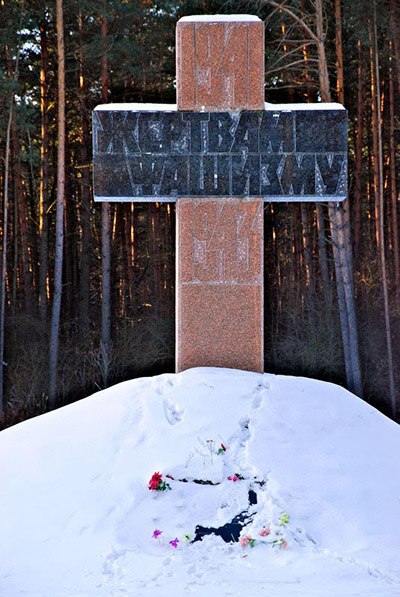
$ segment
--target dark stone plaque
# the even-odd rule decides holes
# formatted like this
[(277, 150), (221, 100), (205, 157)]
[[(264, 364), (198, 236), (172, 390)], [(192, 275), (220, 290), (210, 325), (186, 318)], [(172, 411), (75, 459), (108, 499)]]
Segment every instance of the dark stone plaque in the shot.
[(341, 109), (291, 109), (289, 104), (287, 109), (226, 112), (179, 112), (167, 109), (161, 111), (118, 109), (95, 109), (93, 116), (94, 195), (97, 201), (173, 201), (178, 197), (262, 197), (267, 201), (342, 201), (347, 195), (347, 111)]

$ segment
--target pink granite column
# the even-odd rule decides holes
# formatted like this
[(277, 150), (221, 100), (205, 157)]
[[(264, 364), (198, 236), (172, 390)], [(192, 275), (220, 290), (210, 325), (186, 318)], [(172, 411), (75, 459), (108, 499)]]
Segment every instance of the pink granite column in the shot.
[(177, 100), (178, 110), (216, 111), (231, 110), (264, 110), (264, 24), (258, 17), (243, 15), (218, 15), (214, 17), (208, 16), (206, 22), (202, 16), (184, 17), (178, 21), (176, 30), (177, 74)]
[[(263, 372), (263, 199), (223, 198), (203, 198), (177, 199), (176, 320), (176, 371), (198, 366), (214, 366)], [(211, 111), (264, 109), (264, 28), (261, 19), (244, 15), (221, 17), (185, 17), (177, 23), (177, 101), (179, 110)]]

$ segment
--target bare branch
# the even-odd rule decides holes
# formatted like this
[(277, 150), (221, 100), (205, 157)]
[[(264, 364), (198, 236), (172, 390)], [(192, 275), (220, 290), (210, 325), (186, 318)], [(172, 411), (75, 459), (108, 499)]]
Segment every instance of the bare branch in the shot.
[(314, 42), (306, 42), (298, 45), (290, 50), (286, 50), (284, 54), (280, 53), (282, 54), (275, 60), (275, 55), (276, 57), (279, 53), (280, 48), (281, 50), (281, 44), (277, 47), (271, 56), (269, 60), (269, 63), (273, 64), (277, 64), (283, 60), (289, 55), (297, 53), (303, 53), (303, 48), (306, 46), (310, 45), (314, 45)]
[(294, 13), (291, 9), (287, 8), (284, 4), (279, 4), (273, 0), (264, 0), (265, 3), (275, 7), (280, 10), (281, 10), (287, 14), (298, 23), (299, 23), (301, 27), (305, 30), (309, 37), (315, 41), (315, 43), (318, 43), (318, 37), (314, 33), (304, 21), (304, 20)]
[(314, 89), (318, 89), (318, 86), (314, 84), (308, 85), (305, 84), (303, 80), (299, 79), (301, 80), (295, 80), (291, 81), (291, 84), (282, 84), (282, 85), (278, 83), (274, 85), (268, 86), (265, 87), (266, 90), (274, 90), (291, 89), (295, 86), (299, 89), (304, 89), (304, 91), (307, 87), (311, 87)]
[(291, 62), (289, 64), (274, 68), (270, 69), (268, 69), (267, 74), (273, 73), (279, 71), (285, 70), (290, 68), (298, 64), (307, 64), (310, 62), (314, 62), (318, 64), (318, 60), (309, 58), (306, 62), (304, 58), (303, 59)]
[(287, 0), (283, 0), (285, 1), (280, 6), (275, 8), (272, 12), (267, 18), (265, 22), (266, 22), (270, 21), (275, 14), (285, 5)]
[[(301, 46), (306, 45), (315, 45), (315, 44), (314, 40), (310, 41), (306, 41), (306, 43), (304, 39), (300, 39), (286, 38), (287, 37), (283, 38), (283, 43), (289, 44), (293, 44), (295, 43)], [(270, 42), (270, 45), (278, 44), (280, 47), (282, 44), (281, 40), (274, 40)]]
[(281, 55), (279, 59), (276, 61), (278, 62), (284, 59), (288, 56), (294, 53), (298, 52), (302, 52), (304, 47), (311, 45), (314, 45), (314, 42), (306, 42), (290, 50), (286, 51), (284, 55)]

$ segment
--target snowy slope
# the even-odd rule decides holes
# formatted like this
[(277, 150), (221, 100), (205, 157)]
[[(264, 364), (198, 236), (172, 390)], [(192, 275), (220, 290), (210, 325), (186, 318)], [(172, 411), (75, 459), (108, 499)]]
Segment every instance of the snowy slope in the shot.
[[(92, 597), (132, 595), (262, 595), (333, 597), (338, 595), (372, 597), (400, 596), (400, 427), (341, 387), (312, 380), (230, 370), (198, 368), (182, 373), (128, 381), (96, 394), (80, 402), (0, 432), (0, 597)], [(194, 543), (197, 525), (219, 529), (243, 512), (247, 522), (240, 535), (255, 538), (254, 547), (224, 542), (220, 536), (210, 535)], [(154, 471), (161, 473), (172, 488), (163, 492), (148, 490), (148, 483)], [(249, 504), (249, 490), (258, 503)], [(157, 539), (152, 536), (155, 530), (163, 531)], [(177, 548), (168, 542), (178, 539)]]

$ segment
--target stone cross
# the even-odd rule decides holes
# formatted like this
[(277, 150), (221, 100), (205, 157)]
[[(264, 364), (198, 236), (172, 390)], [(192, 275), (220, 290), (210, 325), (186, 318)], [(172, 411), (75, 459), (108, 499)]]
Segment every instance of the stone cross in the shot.
[(177, 105), (119, 104), (98, 106), (93, 113), (94, 194), (97, 201), (176, 201), (177, 233), (176, 269), (176, 370), (180, 371), (195, 366), (216, 366), (263, 372), (263, 201), (342, 201), (347, 195), (347, 113), (340, 104), (273, 105), (264, 103), (264, 25), (258, 17), (245, 15), (185, 16), (177, 24)]

